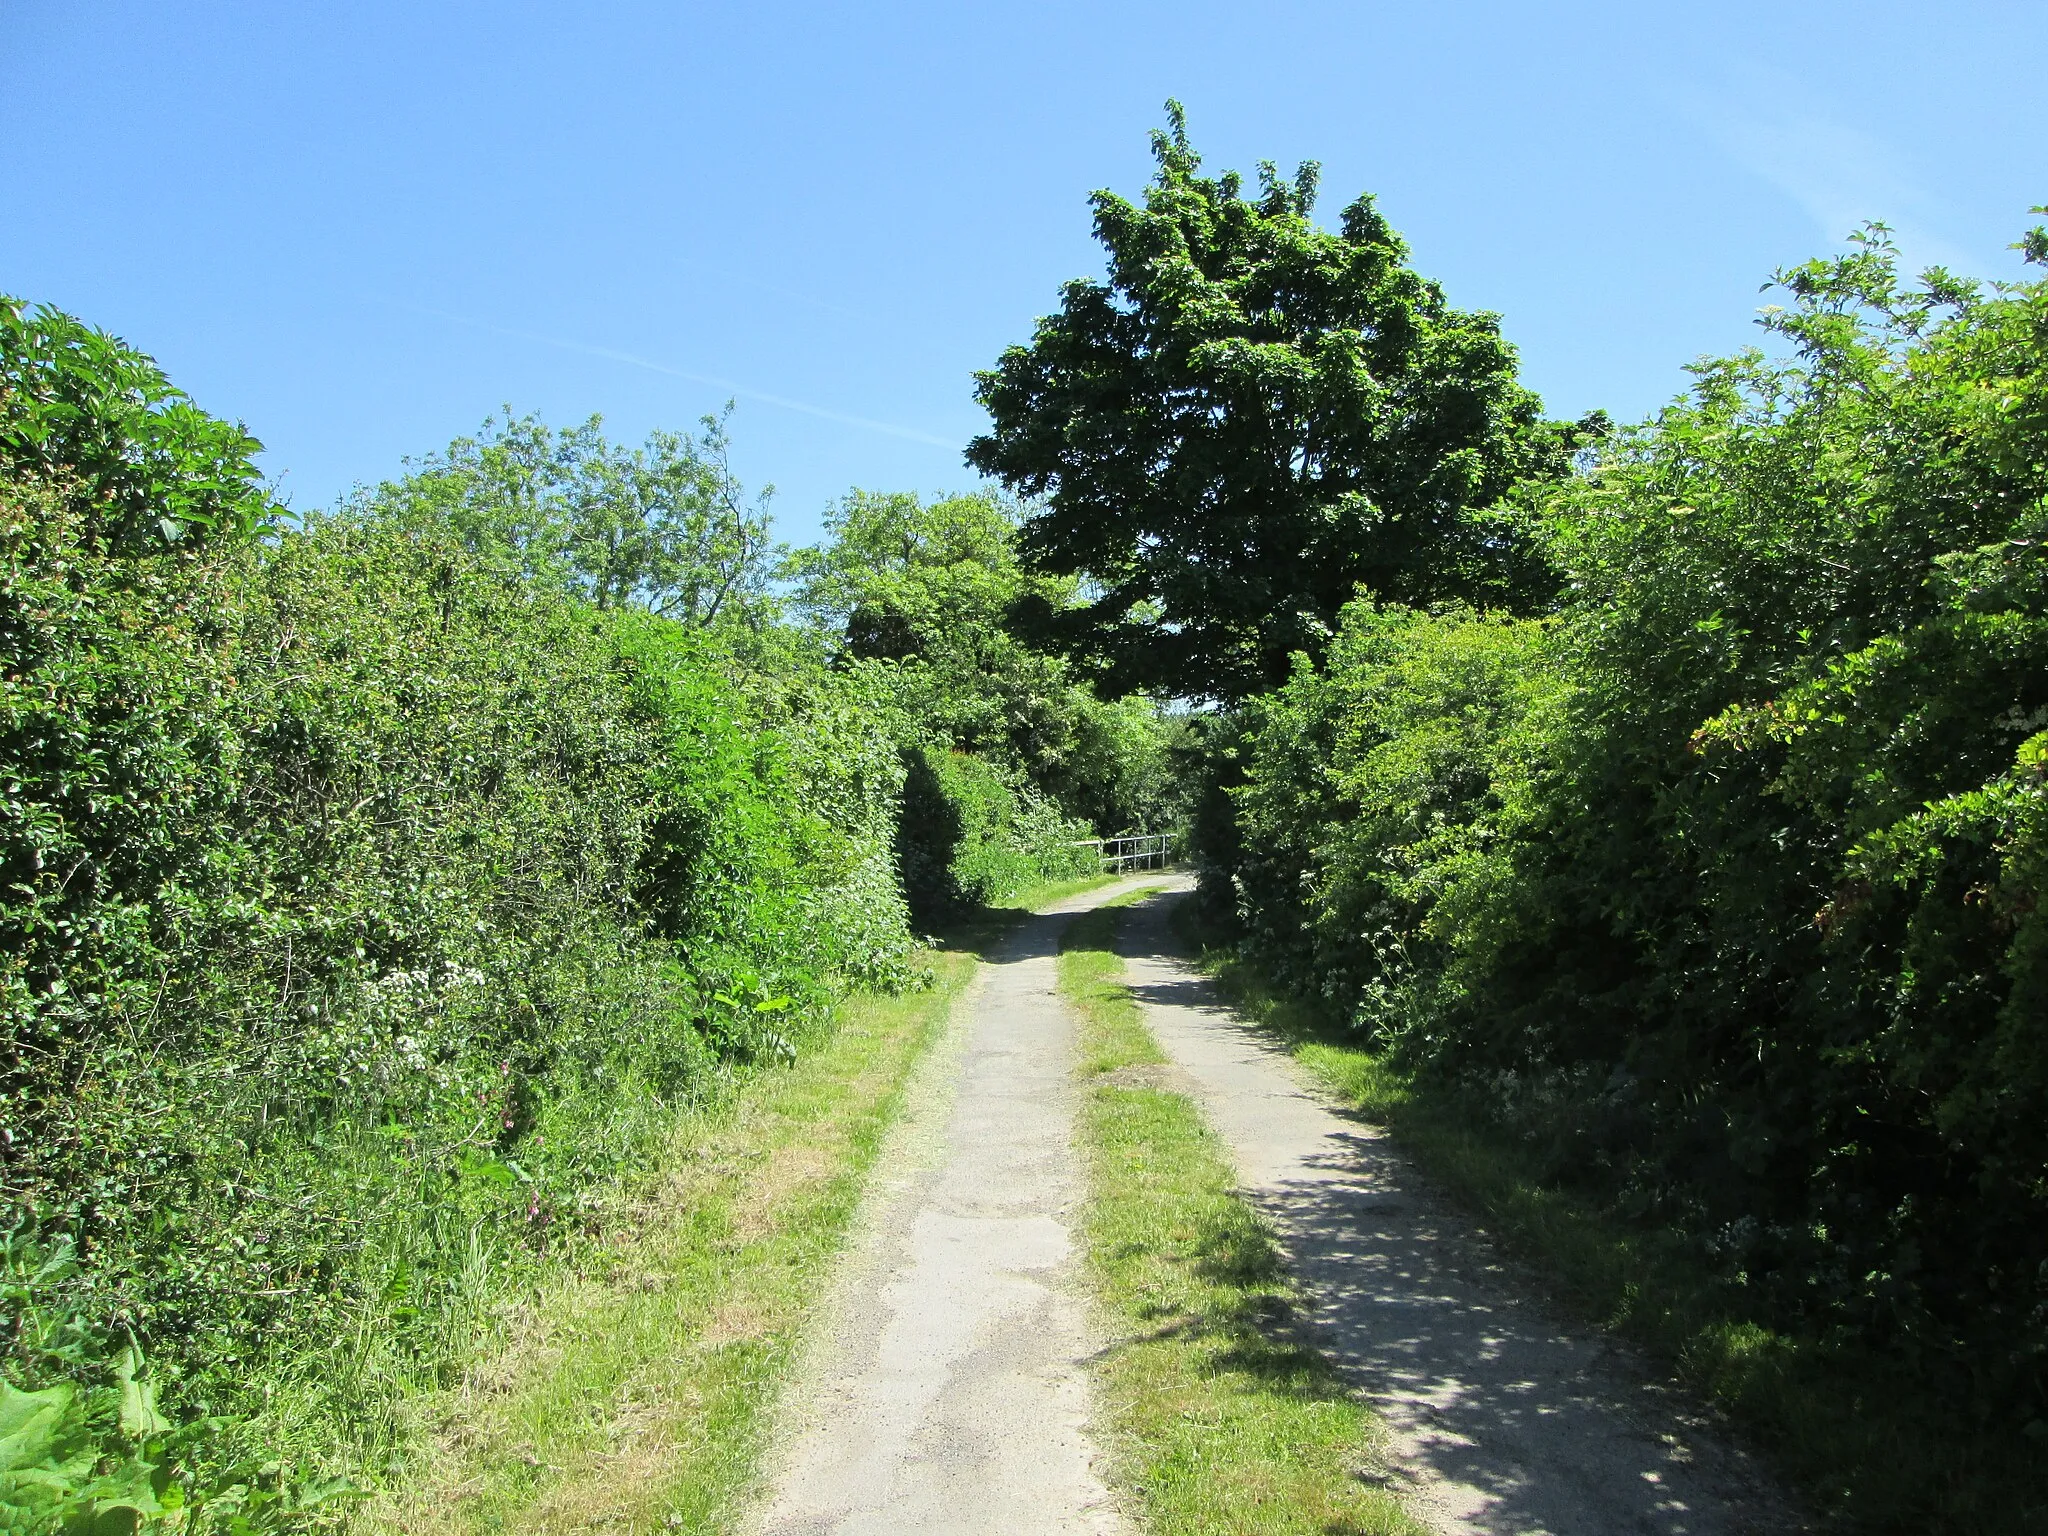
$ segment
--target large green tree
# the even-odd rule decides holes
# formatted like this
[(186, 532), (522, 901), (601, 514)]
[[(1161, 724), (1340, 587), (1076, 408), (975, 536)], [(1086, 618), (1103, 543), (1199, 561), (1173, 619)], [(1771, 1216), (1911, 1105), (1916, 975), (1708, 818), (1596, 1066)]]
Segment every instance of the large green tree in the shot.
[(1347, 206), (1335, 233), (1312, 222), (1318, 167), (1305, 163), (1290, 182), (1263, 163), (1258, 197), (1247, 197), (1237, 174), (1203, 177), (1178, 104), (1169, 102), (1170, 129), (1152, 136), (1159, 169), (1140, 206), (1104, 190), (1093, 195), (1096, 234), (1109, 253), (1108, 281), (1074, 280), (1028, 346), (1011, 347), (977, 385), (993, 427), (968, 447), (969, 463), (1037, 503), (1022, 529), (1023, 556), (1044, 573), (1085, 577), (1090, 600), (1076, 606), (1023, 605), (1023, 626), (1090, 667), (1111, 686), (1231, 700), (1279, 683), (1295, 650), (1320, 653), (1342, 607), (1363, 587), (1383, 598), (1421, 604), (1451, 598), (1514, 609), (1542, 601), (1552, 580), (1507, 500), (1518, 482), (1562, 471), (1582, 430), (1545, 423), (1493, 315), (1451, 309), (1440, 288), (1408, 267), (1406, 247), (1365, 196)]

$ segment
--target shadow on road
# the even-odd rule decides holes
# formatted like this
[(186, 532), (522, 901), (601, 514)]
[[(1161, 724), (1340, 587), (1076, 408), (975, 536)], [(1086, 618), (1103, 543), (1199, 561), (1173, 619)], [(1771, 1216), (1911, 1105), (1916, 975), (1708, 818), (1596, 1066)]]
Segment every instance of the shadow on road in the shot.
[(1213, 1124), (1236, 1155), (1248, 1197), (1272, 1223), (1305, 1293), (1318, 1343), (1385, 1415), (1392, 1431), (1388, 1461), (1405, 1478), (1418, 1513), (1442, 1531), (1567, 1536), (1720, 1536), (1805, 1529), (1751, 1462), (1723, 1441), (1676, 1393), (1599, 1335), (1561, 1325), (1471, 1222), (1432, 1193), (1383, 1131), (1305, 1087), (1291, 1059), (1271, 1035), (1243, 1022), (1178, 958), (1164, 919), (1171, 897), (1143, 904), (1120, 938), (1129, 988), (1160, 1044), (1197, 1085)]

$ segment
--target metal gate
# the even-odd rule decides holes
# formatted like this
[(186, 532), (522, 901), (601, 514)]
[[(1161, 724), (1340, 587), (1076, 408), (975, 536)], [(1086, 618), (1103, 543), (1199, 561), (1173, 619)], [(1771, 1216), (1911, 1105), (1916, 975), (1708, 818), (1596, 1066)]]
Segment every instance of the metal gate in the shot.
[(1171, 854), (1172, 834), (1138, 834), (1116, 838), (1082, 840), (1072, 846), (1096, 848), (1101, 861), (1101, 868), (1104, 873), (1121, 873), (1134, 869), (1165, 869)]

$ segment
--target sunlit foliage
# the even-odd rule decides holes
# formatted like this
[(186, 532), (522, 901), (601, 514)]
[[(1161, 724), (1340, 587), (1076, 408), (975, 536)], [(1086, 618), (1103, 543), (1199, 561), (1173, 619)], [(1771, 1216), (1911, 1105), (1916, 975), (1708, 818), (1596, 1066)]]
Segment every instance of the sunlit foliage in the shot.
[(1330, 654), (1242, 717), (1228, 835), (1211, 837), (1214, 871), (1280, 968), (1525, 1143), (1534, 1167), (1598, 1195), (1620, 1213), (1688, 1233), (1701, 1259), (1772, 1326), (1892, 1352), (1955, 1401), (2004, 1423), (2048, 1420), (2048, 936), (2043, 917), (2048, 691), (2048, 283), (1979, 289), (1938, 270), (1907, 284), (1880, 229), (1844, 256), (1780, 275), (1788, 303), (1765, 317), (1782, 347), (1699, 365), (1690, 395), (1610, 443), (1548, 506), (1548, 553), (1567, 586), (1545, 621), (1354, 605)]

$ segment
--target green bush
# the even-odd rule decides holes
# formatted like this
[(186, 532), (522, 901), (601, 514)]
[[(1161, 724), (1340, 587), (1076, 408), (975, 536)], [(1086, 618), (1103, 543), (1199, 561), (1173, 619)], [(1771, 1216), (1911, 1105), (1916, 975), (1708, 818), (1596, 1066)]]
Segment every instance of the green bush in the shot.
[(1020, 566), (1016, 546), (1017, 506), (987, 492), (924, 501), (915, 495), (854, 492), (827, 515), (828, 542), (793, 554), (788, 571), (797, 581), (792, 605), (812, 623), (842, 669), (864, 672), (878, 695), (890, 699), (911, 738), (937, 740), (999, 767), (1010, 783), (1029, 787), (1102, 835), (1167, 830), (1179, 819), (1178, 787), (1171, 751), (1183, 724), (1148, 697), (1103, 700), (1069, 663), (1029, 648), (1011, 631), (1012, 616), (1026, 598), (1059, 607), (1074, 601), (1075, 585), (1032, 576)]
[(98, 547), (130, 553), (246, 536), (267, 526), (273, 512), (261, 492), (254, 456), (262, 446), (240, 426), (209, 416), (172, 385), (149, 357), (61, 312), (0, 295), (0, 482), (64, 480), (75, 484), (82, 536)]
[(928, 745), (908, 750), (897, 858), (903, 887), (918, 921), (930, 924), (1011, 895), (1037, 882), (1095, 872), (1101, 865), (1086, 824), (1068, 819), (1049, 800), (984, 759), (959, 751)]
[(1279, 984), (1337, 1007), (1377, 1039), (1425, 1026), (1448, 955), (1460, 944), (1470, 904), (1499, 873), (1498, 855), (1512, 805), (1525, 790), (1529, 747), (1561, 687), (1546, 654), (1548, 627), (1539, 621), (1494, 618), (1456, 606), (1430, 613), (1360, 602), (1347, 609), (1322, 670), (1301, 663), (1288, 685), (1247, 707), (1237, 723), (1249, 744), (1231, 800), (1233, 896), (1266, 972)]
[[(841, 980), (907, 981), (908, 924), (890, 860), (902, 766), (856, 683), (821, 671), (765, 678), (717, 637), (627, 608), (604, 613), (423, 521), (349, 515), (255, 541), (231, 536), (275, 522), (247, 482), (198, 535), (139, 536), (94, 462), (66, 463), (60, 444), (0, 489), (0, 1166), (5, 1171), (4, 1450), (0, 1494), (19, 1530), (128, 1528), (147, 1498), (184, 1505), (187, 1529), (280, 1529), (322, 1519), (336, 1473), (374, 1469), (399, 1447), (404, 1397), (455, 1369), (495, 1292), (601, 1218), (606, 1193), (657, 1149), (678, 1107), (718, 1093), (733, 1074), (796, 1050)], [(147, 363), (98, 341), (55, 352), (84, 373), (69, 397), (112, 400), (129, 432), (134, 402), (114, 386)], [(152, 426), (166, 475), (209, 475), (216, 427), (185, 407)], [(194, 506), (218, 485), (149, 489), (158, 507)], [(8, 430), (25, 432), (19, 389), (1, 401)]]
[(1937, 272), (1906, 288), (1879, 237), (1849, 257), (1785, 274), (1793, 303), (1769, 320), (1792, 350), (1701, 365), (1691, 396), (1608, 445), (1551, 508), (1550, 547), (1571, 595), (1544, 623), (1352, 607), (1329, 661), (1243, 713), (1216, 756), (1228, 817), (1205, 820), (1211, 888), (1229, 892), (1258, 952), (1526, 1147), (1532, 1168), (1598, 1197), (1612, 1212), (1684, 1234), (1740, 1312), (1805, 1338), (1887, 1352), (1985, 1425), (2048, 1424), (2048, 929), (2042, 916), (2048, 698), (2048, 283), (1980, 292)]

